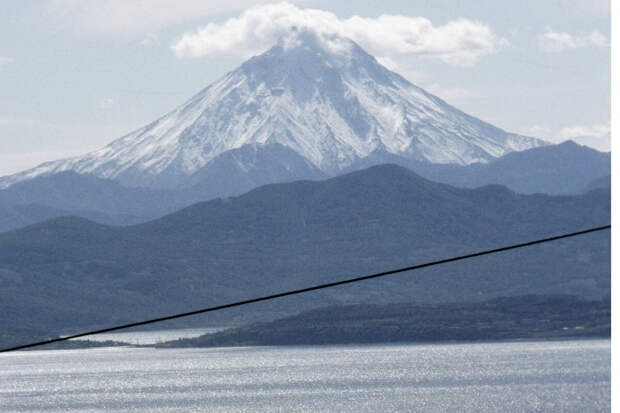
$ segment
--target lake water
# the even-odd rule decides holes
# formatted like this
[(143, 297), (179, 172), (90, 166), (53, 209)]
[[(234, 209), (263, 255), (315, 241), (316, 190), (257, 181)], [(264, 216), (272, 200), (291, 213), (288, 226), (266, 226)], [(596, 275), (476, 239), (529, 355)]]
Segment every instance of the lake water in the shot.
[(82, 339), (90, 341), (96, 341), (101, 342), (110, 340), (120, 342), (137, 345), (151, 345), (184, 338), (194, 338), (205, 334), (218, 332), (227, 328), (225, 327), (214, 327), (210, 328), (196, 328), (176, 329), (164, 330), (142, 331), (122, 331), (106, 333), (90, 336)]
[(17, 352), (0, 355), (0, 412), (92, 412), (115, 411), (187, 412), (191, 411), (244, 412), (297, 412), (326, 411), (349, 412), (396, 412), (405, 411), (428, 412), (583, 412), (610, 411), (610, 340), (605, 340), (462, 344), (337, 346), (313, 347), (263, 347), (196, 349), (161, 349), (103, 348), (97, 349)]

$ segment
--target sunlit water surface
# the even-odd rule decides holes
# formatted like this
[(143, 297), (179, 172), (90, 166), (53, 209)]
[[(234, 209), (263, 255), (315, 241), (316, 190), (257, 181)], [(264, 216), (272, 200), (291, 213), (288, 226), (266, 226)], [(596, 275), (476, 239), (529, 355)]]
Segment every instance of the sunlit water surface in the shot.
[(182, 338), (193, 338), (202, 335), (219, 331), (226, 329), (226, 327), (215, 327), (211, 328), (195, 328), (177, 329), (163, 330), (145, 331), (113, 332), (95, 335), (87, 337), (86, 340), (103, 342), (111, 340), (136, 345), (150, 345), (175, 340)]
[(590, 412), (610, 410), (610, 340), (605, 340), (526, 342), (464, 344), (222, 348), (214, 349), (143, 349), (121, 348), (19, 352), (0, 355), (0, 412), (67, 412), (140, 411), (163, 412), (179, 411), (286, 412), (334, 411), (341, 412), (396, 412), (405, 411), (428, 412), (448, 411), (453, 412)]

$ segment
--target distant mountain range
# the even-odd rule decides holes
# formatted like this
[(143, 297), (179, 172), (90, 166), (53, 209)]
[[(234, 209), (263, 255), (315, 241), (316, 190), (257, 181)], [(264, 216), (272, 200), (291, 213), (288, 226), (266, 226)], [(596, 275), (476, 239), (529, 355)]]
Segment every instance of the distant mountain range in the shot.
[[(21, 227), (55, 217), (71, 215), (82, 217), (101, 223), (115, 225), (129, 225), (148, 221), (200, 201), (241, 194), (261, 185), (278, 182), (282, 171), (280, 163), (269, 157), (261, 157), (251, 148), (228, 152), (222, 159), (221, 165), (216, 162), (212, 169), (206, 168), (201, 172), (202, 176), (193, 186), (174, 190), (170, 189), (128, 188), (112, 180), (68, 171), (38, 177), (19, 183), (0, 191), (0, 232)], [(609, 188), (610, 155), (570, 142), (557, 145), (552, 145), (508, 154), (484, 164), (476, 163), (467, 166), (433, 164), (406, 160), (402, 157), (390, 156), (381, 160), (402, 165), (429, 179), (461, 187), (471, 188), (491, 184), (501, 184), (518, 193), (577, 194), (598, 188)], [(237, 169), (228, 167), (233, 163), (223, 159), (227, 157), (243, 162), (250, 158), (257, 167), (253, 174), (238, 173)], [(326, 179), (327, 175), (317, 170), (296, 168), (300, 173), (298, 179)], [(270, 149), (269, 156), (284, 158), (288, 154), (294, 157), (292, 150), (280, 145)], [(374, 163), (370, 160), (351, 165), (352, 170), (368, 167)], [(211, 182), (229, 182), (225, 188), (214, 189)], [(303, 166), (303, 160), (299, 158), (299, 164)]]
[(425, 164), (392, 159), (393, 162), (409, 168), (428, 179), (461, 187), (472, 188), (492, 184), (503, 185), (518, 193), (528, 194), (541, 193), (558, 195), (583, 193), (596, 188), (610, 187), (609, 180), (611, 168), (611, 157), (609, 152), (602, 153), (588, 147), (579, 145), (571, 141), (568, 141), (557, 145), (553, 145), (511, 153), (486, 163), (476, 163), (465, 166), (437, 164)]
[[(241, 196), (200, 203), (153, 221), (129, 227), (111, 227), (75, 217), (58, 218), (0, 235), (0, 302), (1, 322), (36, 329), (66, 329), (106, 325), (203, 307), (333, 280), (404, 266), (608, 223), (610, 219), (610, 191), (602, 189), (575, 196), (519, 195), (497, 184), (469, 190), (429, 181), (400, 166), (382, 165), (319, 182), (304, 181), (263, 186)], [(368, 302), (402, 302), (469, 301), (504, 295), (562, 293), (588, 298), (601, 298), (610, 292), (610, 234), (604, 232), (525, 249), (427, 269), (422, 271), (254, 306), (246, 311), (228, 311), (198, 320), (202, 323), (219, 324), (280, 316), (319, 306)]]

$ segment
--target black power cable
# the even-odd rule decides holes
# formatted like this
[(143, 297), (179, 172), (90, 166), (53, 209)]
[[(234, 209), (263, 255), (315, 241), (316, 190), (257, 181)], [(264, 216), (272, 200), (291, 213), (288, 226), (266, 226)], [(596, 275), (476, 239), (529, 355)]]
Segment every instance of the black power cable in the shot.
[(555, 236), (503, 247), (445, 259), (368, 275), (309, 287), (231, 303), (168, 316), (111, 327), (43, 341), (27, 344), (5, 349), (1, 349), (0, 353), (25, 349), (92, 335), (100, 334), (109, 332), (186, 317), (203, 313), (216, 311), (225, 309), (283, 297), (337, 286), (382, 277), (394, 274), (467, 259), (500, 252), (544, 243), (604, 230), (611, 228), (611, 224), (579, 231)]

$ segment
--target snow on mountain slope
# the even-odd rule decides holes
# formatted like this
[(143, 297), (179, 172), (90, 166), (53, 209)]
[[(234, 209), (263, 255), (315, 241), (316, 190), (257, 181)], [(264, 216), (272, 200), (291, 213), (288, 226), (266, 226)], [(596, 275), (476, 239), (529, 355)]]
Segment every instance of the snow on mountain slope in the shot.
[(267, 148), (271, 143), (290, 148), (319, 170), (327, 174), (335, 174), (361, 159), (383, 152), (421, 161), (464, 165), (476, 162), (484, 162), (511, 152), (544, 145), (544, 141), (509, 133), (464, 113), (385, 68), (352, 41), (341, 37), (294, 30), (268, 51), (249, 60), (200, 92), (183, 105), (148, 125), (114, 141), (103, 149), (78, 157), (45, 163), (33, 169), (0, 179), (0, 188), (40, 175), (69, 170), (115, 180), (127, 185), (162, 187), (184, 185), (187, 179), (224, 153), (250, 145)]

